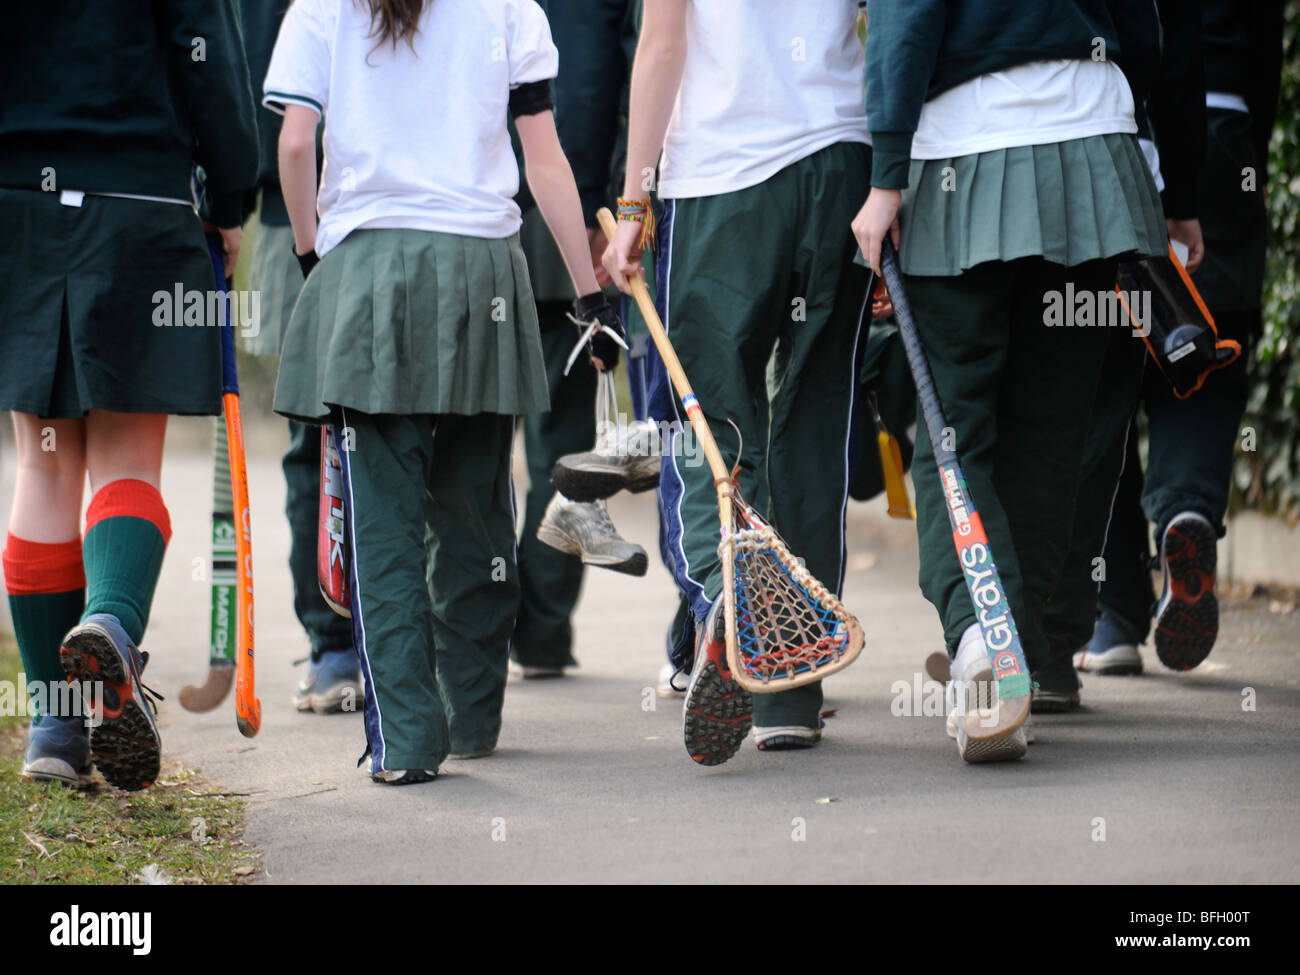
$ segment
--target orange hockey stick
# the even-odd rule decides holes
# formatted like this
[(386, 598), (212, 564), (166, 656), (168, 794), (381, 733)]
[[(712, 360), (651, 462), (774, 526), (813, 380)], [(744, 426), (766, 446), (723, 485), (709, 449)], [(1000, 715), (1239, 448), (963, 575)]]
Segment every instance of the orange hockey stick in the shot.
[[(260, 703), (255, 695), (253, 562), (251, 548), (251, 522), (247, 473), (233, 332), (234, 325), (229, 319), (221, 328), (223, 379), (223, 401), (229, 456), (232, 495), (236, 534), (237, 586), (237, 635), (235, 677), (237, 726), (245, 737), (254, 737), (260, 729)], [(218, 289), (227, 290), (218, 259)]]

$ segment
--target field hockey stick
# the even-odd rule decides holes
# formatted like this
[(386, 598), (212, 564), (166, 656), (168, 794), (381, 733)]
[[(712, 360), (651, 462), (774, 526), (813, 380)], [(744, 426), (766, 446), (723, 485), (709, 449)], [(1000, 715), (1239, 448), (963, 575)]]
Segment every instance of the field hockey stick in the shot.
[(963, 716), (964, 731), (974, 741), (998, 740), (1011, 734), (1024, 723), (1029, 714), (1032, 688), (1030, 672), (985, 531), (973, 497), (969, 493), (956, 451), (944, 446), (947, 424), (905, 292), (894, 243), (887, 234), (882, 246), (881, 265), (915, 385), (944, 493), (955, 549), (998, 685), (999, 703), (992, 709), (977, 709)]
[[(237, 626), (235, 677), (237, 726), (244, 737), (254, 737), (260, 729), (260, 702), (255, 695), (253, 562), (251, 547), (251, 519), (245, 449), (235, 353), (233, 320), (227, 314), (227, 322), (219, 329), (222, 345), (222, 391), (231, 478), (231, 492), (236, 533)], [(209, 237), (209, 246), (213, 253), (218, 290), (227, 290), (219, 239)]]
[[(236, 536), (233, 508), (228, 443), (226, 437), (216, 432), (214, 423), (213, 469), (213, 501), (211, 525), (211, 570), (209, 650), (209, 671), (203, 684), (183, 686), (179, 696), (182, 706), (189, 711), (204, 712), (215, 709), (225, 698), (232, 686), (235, 668), (237, 589)], [(209, 254), (215, 277), (221, 290), (225, 291), (224, 262), (219, 237), (209, 236)], [(224, 302), (227, 322), (231, 320), (231, 308), (228, 296)]]
[(224, 700), (232, 685), (235, 671), (235, 622), (237, 599), (236, 537), (232, 498), (228, 444), (225, 436), (216, 432), (214, 423), (213, 504), (211, 526), (211, 580), (209, 669), (205, 682), (200, 685), (188, 685), (182, 688), (179, 697), (182, 706), (189, 711), (203, 712), (213, 710)]
[[(640, 275), (629, 278), (630, 287), (712, 473), (718, 500), (721, 541), (719, 548), (722, 570), (728, 665), (735, 680), (752, 693), (773, 693), (822, 679), (849, 664), (858, 656), (864, 642), (861, 625), (829, 590), (811, 575), (771, 526), (746, 504), (725, 464), (701, 408)], [(596, 216), (607, 238), (612, 241), (617, 227), (610, 210), (601, 207)]]
[(323, 598), (334, 612), (346, 618), (351, 618), (349, 578), (350, 554), (345, 527), (346, 519), (342, 467), (333, 424), (327, 423), (321, 427), (321, 450), (318, 520), (317, 557), (318, 585)]

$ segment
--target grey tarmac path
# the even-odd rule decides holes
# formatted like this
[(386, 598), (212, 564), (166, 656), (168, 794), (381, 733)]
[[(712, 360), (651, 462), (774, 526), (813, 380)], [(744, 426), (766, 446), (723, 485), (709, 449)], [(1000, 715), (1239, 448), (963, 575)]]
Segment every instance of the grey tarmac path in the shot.
[(147, 679), (169, 697), (160, 712), (165, 756), (200, 766), (211, 781), (250, 795), (246, 839), (264, 853), (263, 883), (548, 882), (1144, 882), (1300, 882), (1300, 656), (1300, 612), (1271, 612), (1265, 598), (1229, 603), (1219, 644), (1208, 662), (1192, 674), (1166, 673), (1146, 646), (1146, 677), (1085, 679), (1081, 711), (1035, 719), (1037, 745), (1016, 765), (966, 766), (936, 715), (895, 713), (926, 705), (923, 659), (940, 645), (938, 618), (917, 590), (914, 527), (885, 517), (883, 506), (850, 504), (846, 603), (862, 620), (868, 641), (858, 663), (827, 682), (826, 740), (810, 752), (761, 754), (748, 742), (734, 760), (713, 770), (694, 766), (681, 746), (681, 704), (653, 697), (674, 591), (657, 558), (651, 496), (617, 498), (609, 506), (617, 525), (653, 555), (644, 580), (591, 570), (576, 618), (578, 670), (565, 680), (510, 682), (500, 750), (488, 759), (446, 763), (435, 783), (402, 788), (374, 785), (355, 765), (364, 747), (360, 714), (299, 715), (289, 701), (308, 644), (293, 615), (278, 451), (283, 440), (272, 420), (254, 423), (250, 464), (257, 602), (257, 681), (264, 723), (255, 741), (237, 734), (231, 701), (206, 716), (183, 712), (175, 695), (206, 672), (208, 585), (192, 577), (208, 553), (211, 460), (201, 445), (208, 421), (175, 421), (162, 485), (175, 527), (145, 645), (153, 654)]

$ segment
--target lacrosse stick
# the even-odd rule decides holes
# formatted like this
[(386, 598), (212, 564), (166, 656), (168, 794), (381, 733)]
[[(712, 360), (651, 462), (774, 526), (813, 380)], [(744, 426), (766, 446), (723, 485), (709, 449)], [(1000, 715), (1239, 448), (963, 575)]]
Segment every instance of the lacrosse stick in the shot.
[[(721, 539), (718, 552), (721, 557), (728, 665), (736, 681), (751, 693), (775, 693), (825, 678), (848, 665), (858, 656), (864, 641), (860, 624), (833, 593), (812, 576), (772, 527), (745, 502), (731, 473), (727, 469), (704, 415), (640, 275), (630, 278), (630, 287), (712, 472), (718, 499)], [(603, 208), (596, 214), (603, 231), (611, 241), (617, 228), (610, 210)]]
[[(892, 239), (887, 234), (882, 246), (881, 265), (909, 363), (945, 497), (956, 551), (998, 684), (999, 702), (991, 708), (975, 708), (963, 716), (964, 731), (971, 740), (983, 742), (1002, 739), (1015, 732), (1028, 718), (1031, 698), (1030, 672), (987, 537), (955, 451), (944, 447), (943, 431), (947, 425), (904, 288)], [(945, 669), (937, 660), (926, 664), (933, 677)]]

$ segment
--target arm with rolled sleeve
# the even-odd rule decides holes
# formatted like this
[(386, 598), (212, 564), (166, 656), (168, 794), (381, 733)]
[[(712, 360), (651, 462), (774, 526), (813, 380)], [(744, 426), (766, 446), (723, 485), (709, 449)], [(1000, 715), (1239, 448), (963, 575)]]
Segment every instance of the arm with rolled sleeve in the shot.
[(866, 75), (866, 109), (872, 136), (873, 156), (871, 186), (890, 189), (907, 188), (912, 143), (938, 58), (947, 12), (947, 0), (868, 0), (867, 10)]

